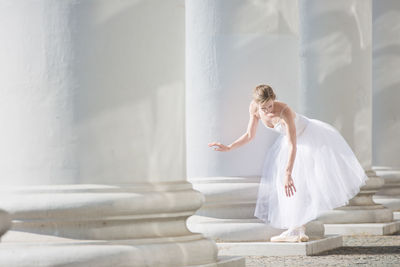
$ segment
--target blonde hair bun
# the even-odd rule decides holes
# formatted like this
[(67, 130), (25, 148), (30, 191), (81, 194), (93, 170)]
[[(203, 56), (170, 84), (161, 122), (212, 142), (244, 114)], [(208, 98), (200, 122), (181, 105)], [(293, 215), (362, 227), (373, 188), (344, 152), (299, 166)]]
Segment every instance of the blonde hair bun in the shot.
[(256, 102), (260, 104), (264, 103), (270, 100), (270, 99), (275, 100), (276, 98), (276, 96), (272, 88), (268, 85), (264, 84), (260, 84), (253, 89), (253, 98), (255, 101)]

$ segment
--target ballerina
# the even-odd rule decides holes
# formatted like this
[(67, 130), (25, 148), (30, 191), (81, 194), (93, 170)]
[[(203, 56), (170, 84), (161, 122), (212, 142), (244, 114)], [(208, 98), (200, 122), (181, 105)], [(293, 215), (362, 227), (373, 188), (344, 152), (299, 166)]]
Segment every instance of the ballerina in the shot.
[(250, 103), (249, 110), (250, 117), (246, 133), (229, 145), (225, 145), (218, 142), (208, 143), (209, 148), (214, 146), (214, 150), (224, 152), (240, 147), (254, 139), (259, 121), (266, 127), (279, 132), (278, 136), (267, 152), (263, 165), (254, 215), (274, 227), (287, 230), (271, 238), (271, 242), (304, 242), (310, 240), (305, 233), (305, 223), (315, 219), (325, 211), (346, 205), (360, 190), (362, 186), (366, 184), (368, 177), (349, 145), (337, 129), (325, 122), (311, 118), (296, 112), (285, 103), (277, 100), (274, 91), (270, 86), (262, 84), (255, 87), (253, 91), (253, 99)]

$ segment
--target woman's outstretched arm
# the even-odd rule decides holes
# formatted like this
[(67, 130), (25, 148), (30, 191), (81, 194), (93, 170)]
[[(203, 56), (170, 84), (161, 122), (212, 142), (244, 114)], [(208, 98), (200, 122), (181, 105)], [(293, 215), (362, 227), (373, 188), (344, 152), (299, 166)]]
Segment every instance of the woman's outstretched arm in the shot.
[(250, 104), (249, 110), (249, 114), (250, 116), (246, 133), (241, 136), (236, 140), (232, 143), (230, 145), (226, 146), (218, 142), (213, 142), (208, 144), (209, 147), (214, 146), (218, 146), (213, 149), (219, 151), (229, 151), (235, 148), (237, 148), (251, 141), (255, 136), (258, 124), (259, 119), (256, 112), (258, 107), (256, 105), (253, 100)]

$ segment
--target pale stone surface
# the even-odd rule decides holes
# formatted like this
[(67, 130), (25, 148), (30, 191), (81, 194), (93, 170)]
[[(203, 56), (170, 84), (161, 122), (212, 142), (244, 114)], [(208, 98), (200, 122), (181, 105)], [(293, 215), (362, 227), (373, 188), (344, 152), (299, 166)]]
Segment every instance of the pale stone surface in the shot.
[(253, 255), (272, 256), (281, 256), (304, 255), (313, 255), (342, 246), (342, 236), (334, 235), (336, 236), (326, 236), (321, 239), (311, 240), (307, 242), (296, 243), (282, 242), (229, 242), (217, 243), (219, 250), (219, 255), (235, 255), (248, 256)]
[[(0, 243), (0, 266), (55, 266), (59, 265), (78, 266), (102, 266), (106, 267), (113, 266), (133, 266), (137, 267), (142, 266), (179, 266), (207, 264), (211, 263), (210, 257), (216, 259), (217, 253), (212, 240), (204, 239), (202, 235), (198, 234), (194, 234), (191, 236), (187, 235), (182, 237), (145, 239), (139, 244), (140, 240), (136, 239), (116, 240), (109, 241), (105, 240), (64, 240), (55, 241), (53, 236), (50, 241), (45, 242), (30, 242), (26, 239), (21, 242), (8, 242)], [(40, 239), (44, 241), (45, 237), (41, 236)], [(18, 257), (14, 256), (18, 253)]]
[[(189, 218), (187, 222), (189, 229), (193, 232), (198, 232), (203, 234), (207, 237), (212, 238), (218, 242), (262, 241), (269, 241), (271, 237), (282, 233), (285, 229), (280, 229), (274, 228), (258, 219), (216, 219), (194, 215)], [(324, 235), (324, 226), (322, 222), (318, 221), (311, 221), (305, 225), (306, 227), (306, 234), (312, 238), (322, 238)]]
[(141, 184), (121, 187), (109, 185), (75, 185), (53, 186), (30, 186), (25, 188), (17, 187), (13, 190), (6, 187), (0, 188), (0, 205), (10, 212), (13, 217), (13, 230), (70, 238), (100, 240), (135, 239), (148, 238), (160, 236), (182, 236), (190, 233), (186, 227), (186, 219), (203, 204), (204, 198), (198, 191), (192, 190), (191, 183), (184, 182), (152, 184)]
[[(0, 266), (28, 266), (30, 261), (42, 265), (67, 264), (73, 266), (124, 266), (146, 266), (161, 263), (165, 266), (177, 266), (194, 265), (198, 263), (215, 263), (217, 259), (217, 248), (214, 241), (199, 234), (190, 232), (186, 226), (186, 219), (203, 204), (204, 198), (198, 191), (192, 189), (191, 184), (185, 181), (172, 183), (148, 184), (143, 183), (137, 186), (87, 185), (9, 187), (2, 188), (0, 203), (13, 215), (13, 228), (3, 236), (0, 257)], [(22, 256), (16, 259), (10, 256), (18, 252)], [(142, 256), (156, 254), (158, 257)]]
[(400, 211), (400, 169), (396, 168), (381, 166), (374, 166), (374, 169), (379, 176), (381, 176), (384, 181), (384, 185), (374, 196), (374, 201), (394, 211)]
[[(325, 225), (329, 224), (329, 226), (325, 228), (326, 233), (335, 234), (357, 233), (361, 234), (366, 233), (381, 234), (391, 234), (395, 232), (398, 226), (397, 222), (393, 223), (393, 212), (389, 209), (380, 204), (376, 204), (373, 200), (373, 195), (382, 187), (384, 182), (382, 178), (378, 177), (373, 170), (368, 170), (367, 173), (368, 177), (367, 184), (361, 187), (360, 193), (350, 200), (348, 205), (323, 213), (318, 219), (322, 221)], [(368, 223), (376, 223), (375, 227), (374, 225)]]
[[(223, 241), (235, 242), (246, 241), (269, 241), (272, 236), (279, 235), (285, 229), (277, 229), (254, 217), (254, 212), (260, 177), (203, 177), (189, 180), (193, 183), (193, 188), (203, 193), (205, 197), (205, 202), (195, 215), (190, 217), (187, 222), (189, 229), (193, 232), (203, 233), (207, 237), (212, 238), (218, 242)], [(306, 234), (313, 238), (320, 238), (324, 236), (324, 228), (322, 222), (315, 220), (306, 224)]]
[(217, 265), (202, 265), (202, 267), (244, 267), (246, 266), (246, 260), (244, 257), (238, 256), (218, 256), (218, 258)]
[(382, 223), (368, 223), (346, 224), (324, 224), (325, 228), (325, 233), (328, 234), (351, 235), (390, 235), (400, 231), (400, 221), (392, 221), (394, 222)]

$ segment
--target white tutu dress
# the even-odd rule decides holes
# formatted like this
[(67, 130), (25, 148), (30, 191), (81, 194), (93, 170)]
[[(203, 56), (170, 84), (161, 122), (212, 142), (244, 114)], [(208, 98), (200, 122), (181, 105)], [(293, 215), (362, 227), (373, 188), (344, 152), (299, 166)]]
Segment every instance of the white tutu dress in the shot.
[(364, 170), (350, 147), (339, 131), (329, 124), (316, 119), (311, 119), (296, 112), (295, 120), (297, 140), (297, 150), (292, 172), (292, 177), (296, 190), (293, 196), (287, 197), (284, 188), (285, 171), (289, 157), (288, 142), (285, 126), (279, 122), (273, 129), (280, 134), (267, 152), (263, 167), (254, 215), (272, 226), (281, 229), (298, 227), (318, 217), (322, 212), (348, 204), (349, 200), (357, 194), (368, 178)]

